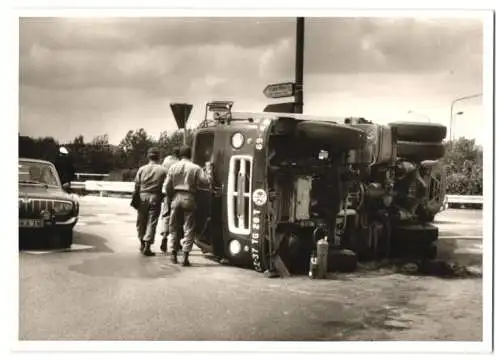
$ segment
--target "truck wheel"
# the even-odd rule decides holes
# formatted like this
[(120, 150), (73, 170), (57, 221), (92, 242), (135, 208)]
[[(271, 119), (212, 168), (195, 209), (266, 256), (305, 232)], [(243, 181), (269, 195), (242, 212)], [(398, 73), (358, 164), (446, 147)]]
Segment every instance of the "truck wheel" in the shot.
[(304, 135), (309, 138), (315, 140), (320, 143), (334, 145), (334, 146), (343, 150), (349, 150), (361, 148), (365, 146), (367, 142), (367, 136), (364, 131), (352, 127), (324, 121), (314, 121), (316, 122), (303, 121), (296, 126), (299, 133)]
[(445, 153), (445, 145), (441, 143), (423, 142), (399, 141), (397, 143), (397, 157), (403, 158), (410, 159), (418, 161), (429, 160), (437, 160), (443, 157)]
[(72, 248), (71, 247), (71, 246), (73, 242), (73, 229), (63, 229), (65, 230), (60, 230), (59, 235), (59, 246), (64, 249)]
[(429, 123), (425, 124), (421, 123), (401, 122), (397, 122), (388, 124), (392, 127), (396, 129), (397, 139), (403, 141), (428, 142), (440, 142), (446, 137), (447, 131), (447, 127), (443, 125), (439, 124)]

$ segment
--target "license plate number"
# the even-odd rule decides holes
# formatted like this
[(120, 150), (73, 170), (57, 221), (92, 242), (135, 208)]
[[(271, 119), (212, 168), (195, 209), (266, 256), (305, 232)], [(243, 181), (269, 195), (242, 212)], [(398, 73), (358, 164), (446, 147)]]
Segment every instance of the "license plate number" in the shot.
[(25, 228), (39, 228), (43, 227), (43, 221), (39, 219), (20, 219), (19, 222), (19, 226)]

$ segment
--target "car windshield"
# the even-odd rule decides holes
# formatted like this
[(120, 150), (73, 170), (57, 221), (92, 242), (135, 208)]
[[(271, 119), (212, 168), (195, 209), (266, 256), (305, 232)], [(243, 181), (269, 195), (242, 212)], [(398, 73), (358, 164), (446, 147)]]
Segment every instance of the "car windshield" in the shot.
[(57, 173), (53, 165), (48, 164), (30, 161), (26, 161), (20, 160), (18, 166), (19, 184), (26, 184), (41, 185), (55, 187), (59, 187), (59, 182)]

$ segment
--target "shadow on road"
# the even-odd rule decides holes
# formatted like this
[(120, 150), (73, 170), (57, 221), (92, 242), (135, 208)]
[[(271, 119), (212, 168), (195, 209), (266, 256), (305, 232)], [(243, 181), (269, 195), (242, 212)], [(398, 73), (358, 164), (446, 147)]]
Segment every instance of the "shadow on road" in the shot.
[(153, 279), (164, 278), (175, 275), (181, 271), (181, 266), (169, 264), (162, 256), (154, 257), (145, 257), (138, 253), (118, 253), (114, 254), (86, 260), (79, 264), (71, 266), (70, 270), (87, 275), (100, 277), (102, 276), (120, 278), (136, 278)]
[[(438, 258), (442, 260), (455, 262), (465, 266), (482, 266), (482, 250), (474, 250), (473, 246), (476, 244), (481, 244), (481, 241), (454, 239), (445, 239), (441, 238), (438, 242)], [(468, 247), (472, 245), (472, 248)]]
[[(37, 234), (31, 235), (24, 235), (19, 237), (19, 251), (59, 251), (63, 252), (66, 251), (70, 252), (71, 251), (60, 247), (57, 242), (57, 239), (50, 236), (45, 236)], [(91, 247), (85, 251), (100, 252), (105, 252), (110, 253), (115, 252), (104, 244), (108, 241), (106, 239), (100, 236), (89, 233), (84, 233), (76, 230), (74, 233), (73, 245), (86, 245)]]
[(83, 245), (91, 246), (94, 248), (90, 251), (99, 252), (112, 253), (114, 252), (110, 247), (106, 246), (107, 240), (103, 237), (90, 233), (86, 233), (79, 231), (75, 231), (74, 236), (74, 242)]

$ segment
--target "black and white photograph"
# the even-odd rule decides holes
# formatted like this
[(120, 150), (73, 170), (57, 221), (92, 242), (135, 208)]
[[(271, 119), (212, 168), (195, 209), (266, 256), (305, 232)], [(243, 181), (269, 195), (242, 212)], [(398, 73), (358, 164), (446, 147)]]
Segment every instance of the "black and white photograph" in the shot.
[(16, 125), (17, 129), (17, 173), (18, 229), (9, 224), (17, 238), (14, 280), (18, 294), (15, 334), (17, 348), (56, 350), (76, 341), (78, 350), (93, 342), (112, 342), (113, 349), (132, 350), (139, 341), (152, 351), (174, 341), (176, 351), (191, 351), (215, 341), (231, 342), (235, 352), (239, 342), (251, 342), (247, 349), (258, 349), (259, 344), (289, 344), (291, 349), (324, 350), (329, 344), (351, 352), (399, 342), (410, 343), (405, 351), (442, 351), (441, 345), (452, 351), (491, 351), (492, 334), (493, 184), (493, 11), (358, 11), (235, 12), (119, 12), (21, 13), (14, 19), (18, 38)]

